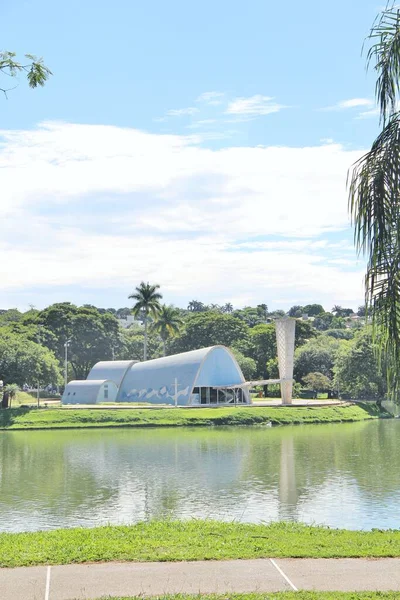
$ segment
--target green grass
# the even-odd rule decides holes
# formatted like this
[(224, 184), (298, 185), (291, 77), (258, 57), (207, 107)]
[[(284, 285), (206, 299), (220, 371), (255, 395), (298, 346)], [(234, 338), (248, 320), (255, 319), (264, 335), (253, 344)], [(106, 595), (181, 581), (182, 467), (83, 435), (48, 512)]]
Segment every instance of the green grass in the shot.
[(332, 558), (345, 557), (400, 557), (400, 530), (385, 531), (375, 530), (370, 532), (339, 530), (293, 523), (275, 523), (268, 525), (259, 525), (210, 521), (191, 520), (187, 521), (154, 521), (128, 526), (108, 526), (91, 529), (79, 528), (40, 532), (11, 534), (6, 533), (0, 534), (0, 567), (11, 567), (35, 565), (119, 561), (163, 561), (244, 559), (274, 557)]
[[(37, 404), (37, 399), (36, 392), (27, 392), (20, 390), (17, 394), (16, 398), (12, 399), (12, 407), (20, 407), (21, 405), (36, 406)], [(43, 406), (49, 401), (60, 400), (60, 397), (55, 397), (48, 394), (42, 391), (41, 392), (40, 401), (40, 405)]]
[[(189, 595), (183, 594), (154, 596), (150, 600), (399, 600), (399, 592), (323, 592), (305, 591), (293, 592), (289, 591), (287, 592), (249, 593), (239, 594), (235, 593), (217, 594), (207, 594)], [(110, 597), (108, 596), (98, 600), (143, 600), (143, 596), (137, 597)]]
[(160, 427), (191, 426), (264, 425), (270, 423), (274, 425), (359, 421), (390, 415), (384, 411), (380, 411), (375, 404), (347, 404), (337, 406), (315, 407), (311, 406), (295, 407), (235, 407), (187, 409), (183, 408), (137, 409), (75, 409), (50, 407), (46, 409), (20, 408), (0, 410), (0, 429), (34, 429), (112, 427)]

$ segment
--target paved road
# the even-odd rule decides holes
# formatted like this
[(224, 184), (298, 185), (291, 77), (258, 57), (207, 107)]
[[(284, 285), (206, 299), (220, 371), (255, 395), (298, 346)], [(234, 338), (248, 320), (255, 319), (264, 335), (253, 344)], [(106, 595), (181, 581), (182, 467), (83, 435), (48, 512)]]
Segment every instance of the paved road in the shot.
[(160, 563), (111, 563), (6, 569), (0, 569), (0, 600), (90, 600), (104, 596), (159, 595), (166, 593), (190, 593), (269, 592), (301, 589), (324, 591), (361, 591), (365, 590), (400, 591), (400, 559), (270, 559)]

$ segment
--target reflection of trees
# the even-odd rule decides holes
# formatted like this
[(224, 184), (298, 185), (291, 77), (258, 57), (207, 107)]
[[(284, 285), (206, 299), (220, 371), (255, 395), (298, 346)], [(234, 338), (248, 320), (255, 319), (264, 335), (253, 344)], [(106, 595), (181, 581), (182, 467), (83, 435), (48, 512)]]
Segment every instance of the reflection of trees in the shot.
[(45, 523), (43, 515), (48, 516), (51, 526), (69, 526), (80, 523), (135, 521), (146, 518), (191, 516), (222, 518), (265, 518), (296, 519), (302, 507), (338, 476), (356, 485), (362, 497), (383, 503), (400, 489), (400, 456), (396, 445), (400, 422), (395, 420), (349, 424), (250, 429), (196, 429), (29, 432), (4, 432), (0, 437), (0, 529), (9, 529), (10, 515), (29, 529)]
[(86, 469), (73, 468), (66, 458), (68, 444), (60, 443), (60, 433), (44, 433), (30, 432), (26, 433), (14, 432), (5, 432), (0, 437), (0, 530), (11, 525), (7, 522), (11, 513), (26, 514), (26, 528), (35, 528), (34, 523), (37, 518), (41, 526), (46, 526), (46, 514), (54, 526), (58, 526), (54, 519), (56, 514), (63, 518), (73, 513), (80, 515), (93, 508), (93, 498), (98, 503), (108, 503), (114, 491), (106, 486), (99, 486), (97, 477)]
[(250, 450), (242, 466), (241, 479), (254, 482), (258, 489), (269, 490), (278, 489), (280, 508), (279, 518), (295, 518), (298, 502), (302, 497), (316, 495), (319, 489), (328, 481), (339, 475), (357, 483), (358, 488), (364, 497), (384, 501), (400, 489), (400, 457), (397, 446), (400, 423), (394, 419), (357, 423), (329, 425), (316, 425), (279, 428), (253, 434)]

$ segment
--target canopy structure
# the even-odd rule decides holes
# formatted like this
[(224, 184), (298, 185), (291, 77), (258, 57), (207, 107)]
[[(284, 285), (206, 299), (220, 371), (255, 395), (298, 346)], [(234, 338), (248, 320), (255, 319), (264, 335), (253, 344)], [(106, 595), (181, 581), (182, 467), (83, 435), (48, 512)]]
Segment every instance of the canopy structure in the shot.
[(241, 384), (236, 384), (220, 386), (215, 386), (222, 389), (235, 387), (236, 388), (250, 388), (261, 385), (267, 385), (280, 384), (285, 381), (290, 381), (291, 379), (285, 380), (287, 379), (267, 379), (263, 380), (246, 381)]

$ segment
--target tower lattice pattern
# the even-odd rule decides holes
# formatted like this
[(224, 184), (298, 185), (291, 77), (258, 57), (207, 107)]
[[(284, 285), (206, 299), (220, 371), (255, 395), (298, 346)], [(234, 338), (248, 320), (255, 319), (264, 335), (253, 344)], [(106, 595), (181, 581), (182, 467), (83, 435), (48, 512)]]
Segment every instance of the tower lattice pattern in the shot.
[(293, 374), (294, 358), (295, 324), (295, 319), (285, 318), (276, 321), (276, 335), (279, 371), (279, 375), (281, 380), (281, 394), (283, 404), (290, 404), (292, 400)]

